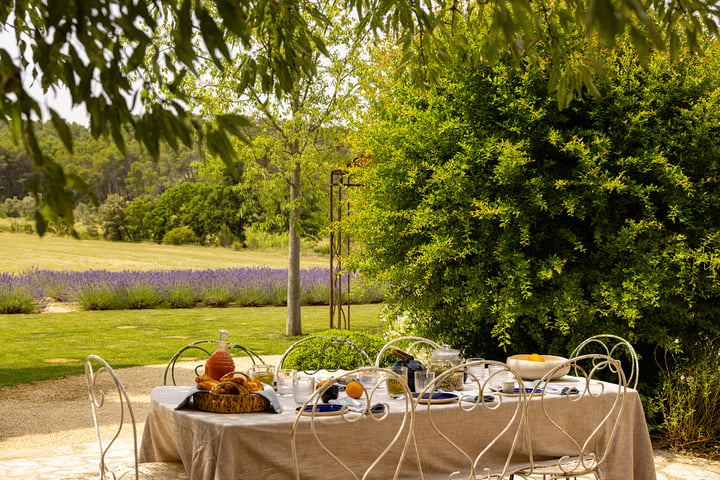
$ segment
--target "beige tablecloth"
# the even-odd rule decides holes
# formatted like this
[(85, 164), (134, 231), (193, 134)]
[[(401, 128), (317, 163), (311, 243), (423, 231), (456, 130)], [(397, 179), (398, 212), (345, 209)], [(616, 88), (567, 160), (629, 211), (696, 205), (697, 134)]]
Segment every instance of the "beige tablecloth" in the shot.
[[(295, 477), (291, 446), (291, 433), (296, 414), (292, 398), (282, 398), (283, 413), (221, 414), (202, 412), (189, 408), (175, 410), (189, 387), (156, 387), (152, 393), (152, 403), (146, 420), (140, 453), (140, 462), (163, 461), (182, 462), (192, 480), (288, 479)], [(460, 409), (457, 402), (445, 405), (419, 406), (415, 415), (414, 437), (425, 479), (447, 479), (450, 473), (457, 470), (467, 473), (468, 461), (431, 427), (432, 420), (448, 438), (474, 457), (508, 424), (517, 405), (517, 398), (504, 397), (496, 409), (480, 408), (467, 412)], [(340, 417), (326, 417), (316, 420), (322, 423), (322, 438), (330, 449), (360, 476), (396, 434), (401, 420), (401, 400), (382, 399), (390, 405), (391, 417), (380, 424), (367, 417), (349, 424)], [(624, 414), (612, 446), (608, 460), (602, 467), (603, 478), (610, 480), (655, 480), (655, 472), (651, 443), (638, 393), (628, 389)], [(298, 452), (302, 479), (352, 478), (316, 444), (310, 430), (309, 419), (303, 418), (298, 433)], [(547, 409), (561, 412), (561, 423), (581, 435), (596, 424), (611, 396), (602, 396), (572, 403), (563, 397), (549, 399)], [(577, 450), (553, 429), (539, 412), (540, 402), (532, 401), (529, 418), (533, 456), (539, 461), (562, 454), (576, 454)], [(516, 429), (512, 426), (484, 457), (478, 469), (489, 468), (498, 473), (507, 456)], [(400, 449), (397, 445), (372, 471), (369, 478), (391, 479), (400, 457)], [(412, 445), (402, 465), (400, 479), (419, 479), (420, 475), (415, 449)], [(519, 466), (528, 461), (528, 446), (522, 429), (512, 464)], [(602, 442), (607, 432), (601, 432), (597, 441)]]

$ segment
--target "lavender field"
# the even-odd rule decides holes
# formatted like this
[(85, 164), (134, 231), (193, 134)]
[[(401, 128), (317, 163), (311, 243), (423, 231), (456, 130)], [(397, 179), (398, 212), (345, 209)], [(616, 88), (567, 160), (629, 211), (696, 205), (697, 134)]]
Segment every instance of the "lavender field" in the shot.
[[(191, 308), (197, 306), (281, 306), (286, 304), (287, 288), (287, 270), (271, 268), (229, 268), (227, 269), (186, 270), (125, 271), (89, 270), (80, 272), (33, 269), (18, 273), (0, 273), (0, 313), (31, 313), (41, 311), (49, 300), (75, 303), (85, 310), (137, 309), (160, 308)], [(305, 305), (327, 304), (329, 300), (329, 270), (321, 268), (301, 269), (302, 292), (300, 301)], [(383, 300), (382, 289), (356, 278), (352, 278), (353, 290), (350, 297), (351, 303), (377, 303)]]

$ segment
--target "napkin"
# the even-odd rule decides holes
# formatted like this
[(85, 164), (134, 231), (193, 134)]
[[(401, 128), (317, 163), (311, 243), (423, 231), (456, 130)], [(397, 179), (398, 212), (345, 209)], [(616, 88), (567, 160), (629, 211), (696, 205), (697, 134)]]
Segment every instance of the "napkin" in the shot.
[[(365, 404), (355, 399), (347, 397), (344, 397), (336, 399), (332, 399), (327, 403), (336, 405), (347, 406), (348, 410), (359, 413), (363, 413), (365, 410)], [(383, 404), (379, 403), (370, 406), (370, 413), (375, 414), (380, 414), (384, 412), (385, 408)]]
[(178, 410), (183, 408), (189, 404), (194, 394), (200, 391), (196, 386), (191, 386), (193, 387), (188, 387), (189, 389), (186, 395), (181, 401), (175, 408), (175, 410)]
[(282, 406), (281, 406), (277, 395), (273, 387), (267, 384), (263, 384), (265, 390), (253, 392), (250, 393), (260, 395), (264, 397), (269, 400), (271, 408), (274, 413), (282, 413)]
[(545, 392), (551, 394), (563, 395), (574, 394), (579, 394), (577, 388), (573, 387), (545, 384)]
[[(467, 402), (476, 403), (478, 402), (478, 395), (460, 395), (460, 400), (463, 401)], [(483, 402), (487, 403), (491, 403), (495, 401), (495, 397), (491, 395), (484, 395), (483, 398)]]

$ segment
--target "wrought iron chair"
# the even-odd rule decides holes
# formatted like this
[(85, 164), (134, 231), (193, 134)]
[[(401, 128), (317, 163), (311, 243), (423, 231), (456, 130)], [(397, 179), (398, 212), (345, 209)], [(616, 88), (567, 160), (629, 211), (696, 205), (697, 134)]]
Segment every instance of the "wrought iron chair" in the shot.
[(382, 347), (377, 356), (375, 362), (375, 367), (380, 367), (384, 357), (388, 353), (391, 348), (398, 348), (408, 353), (418, 360), (426, 364), (432, 350), (441, 346), (432, 340), (426, 338), (415, 336), (404, 336), (390, 340)]
[[(618, 361), (606, 355), (588, 354), (573, 358), (559, 365), (545, 375), (538, 384), (538, 389), (527, 396), (527, 418), (530, 464), (517, 472), (524, 478), (540, 476), (544, 479), (570, 478), (590, 475), (601, 480), (601, 468), (606, 460), (624, 412), (627, 387), (624, 373)], [(574, 388), (565, 389), (563, 384), (547, 382), (557, 370), (569, 367), (576, 373)], [(585, 421), (580, 422), (567, 416), (573, 404), (581, 401)], [(596, 376), (603, 369), (615, 374), (614, 382), (599, 382)]]
[[(132, 478), (137, 480), (146, 479), (169, 480), (183, 480), (189, 478), (184, 469), (183, 465), (179, 463), (138, 463), (137, 431), (133, 410), (126, 391), (118, 376), (109, 364), (103, 359), (96, 355), (89, 355), (85, 360), (85, 371), (89, 395), (100, 453), (99, 471), (101, 480)], [(106, 460), (107, 455), (113, 444), (119, 438), (128, 417), (132, 429), (134, 465), (129, 471), (125, 465), (121, 468), (126, 471), (118, 476), (111, 468)], [(105, 445), (101, 432), (101, 424), (103, 419), (110, 418), (110, 425), (115, 425), (118, 420), (114, 415), (119, 413), (119, 423), (113, 437)], [(117, 393), (117, 402), (113, 392)], [(117, 405), (116, 409), (110, 406)], [(106, 406), (110, 408), (104, 410)]]
[[(177, 385), (176, 370), (176, 363), (187, 357), (197, 358), (198, 355), (205, 358), (209, 357), (216, 349), (218, 344), (218, 340), (201, 340), (186, 345), (180, 349), (173, 355), (165, 369), (163, 377), (163, 384), (167, 386), (169, 381), (173, 385)], [(261, 357), (256, 353), (250, 349), (241, 345), (228, 342), (228, 350), (234, 357), (245, 356), (249, 358), (253, 365), (264, 363)], [(200, 370), (204, 368), (204, 363), (200, 363), (192, 369), (192, 376), (181, 384), (193, 385), (195, 377), (201, 374)]]
[(310, 336), (296, 342), (285, 351), (278, 364), (278, 369), (289, 368), (311, 372), (322, 370), (336, 371), (341, 369), (348, 370), (371, 365), (372, 361), (366, 352), (360, 347), (351, 341), (341, 337), (327, 336)]
[(570, 357), (573, 358), (582, 354), (597, 353), (606, 355), (620, 361), (625, 360), (629, 366), (629, 373), (626, 372), (627, 385), (636, 390), (639, 377), (639, 362), (637, 354), (633, 346), (625, 338), (610, 334), (601, 334), (589, 338), (585, 340), (575, 348)]
[[(383, 368), (363, 367), (332, 378), (317, 388), (304, 404), (300, 406), (293, 425), (291, 446), (296, 479), (300, 480), (303, 476), (298, 459), (324, 455), (330, 458), (321, 457), (321, 463), (331, 470), (326, 476), (330, 478), (351, 478), (356, 480), (370, 478), (398, 478), (401, 472), (406, 476), (411, 463), (408, 459), (413, 432), (414, 414), (412, 394), (405, 377)], [(340, 418), (344, 421), (328, 421), (327, 404), (323, 404), (323, 397), (331, 390), (346, 382), (354, 380), (361, 376), (376, 377), (379, 381), (365, 385), (362, 395), (356, 404), (341, 404), (336, 406), (335, 418)], [(377, 451), (359, 453), (352, 440), (359, 431), (372, 434)], [(388, 402), (382, 387), (387, 382), (394, 382), (403, 400)], [(415, 457), (415, 467), (419, 466), (419, 460)], [(318, 472), (309, 472), (315, 478)], [(339, 439), (345, 439), (341, 446)]]
[[(521, 388), (509, 395), (497, 393), (495, 388), (502, 380), (511, 379), (519, 386), (523, 384), (521, 377), (504, 363), (490, 360), (481, 360), (466, 363), (453, 367), (435, 378), (427, 387), (415, 394), (416, 408), (416, 425), (425, 414), (421, 409), (427, 408), (426, 416), (432, 428), (447, 444), (438, 445), (437, 449), (445, 449), (453, 458), (449, 461), (456, 470), (449, 474), (449, 479), (485, 480), (505, 478), (515, 473), (513, 465), (523, 465), (514, 457), (522, 440), (521, 432), (525, 431), (526, 393), (525, 389)], [(491, 422), (483, 423), (483, 430), (487, 437), (478, 438), (474, 445), (462, 444), (454, 436), (454, 432), (442, 420), (442, 412), (431, 406), (434, 396), (452, 389), (464, 376), (468, 376), (462, 392), (456, 406), (467, 418), (469, 422), (476, 422), (479, 414), (485, 413), (502, 418), (493, 428)], [(488, 371), (488, 378), (482, 373), (478, 375), (478, 371)], [(489, 366), (501, 367), (490, 372)]]

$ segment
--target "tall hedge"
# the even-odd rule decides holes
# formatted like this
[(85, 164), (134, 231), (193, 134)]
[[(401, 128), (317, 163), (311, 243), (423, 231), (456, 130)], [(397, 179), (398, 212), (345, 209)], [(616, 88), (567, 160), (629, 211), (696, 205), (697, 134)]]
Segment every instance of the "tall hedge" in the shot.
[(616, 333), (634, 341), (648, 362), (655, 347), (674, 343), (686, 348), (697, 340), (720, 333), (720, 102), (718, 48), (714, 45), (705, 57), (685, 56), (675, 65), (658, 53), (643, 68), (628, 47), (606, 53), (611, 69), (607, 81), (598, 84), (602, 98), (586, 96), (559, 112), (554, 96), (547, 91), (548, 73), (543, 66), (503, 62), (469, 71), (459, 68), (446, 74), (439, 89), (420, 89), (397, 82), (379, 86), (379, 97), (361, 135), (368, 162), (355, 170), (355, 181), (364, 185), (352, 196), (354, 215), (348, 227), (363, 248), (352, 264), (389, 285), (394, 311), (408, 316), (419, 331), (462, 348), (467, 356), (502, 356), (519, 351), (567, 353), (583, 338), (598, 333)]

